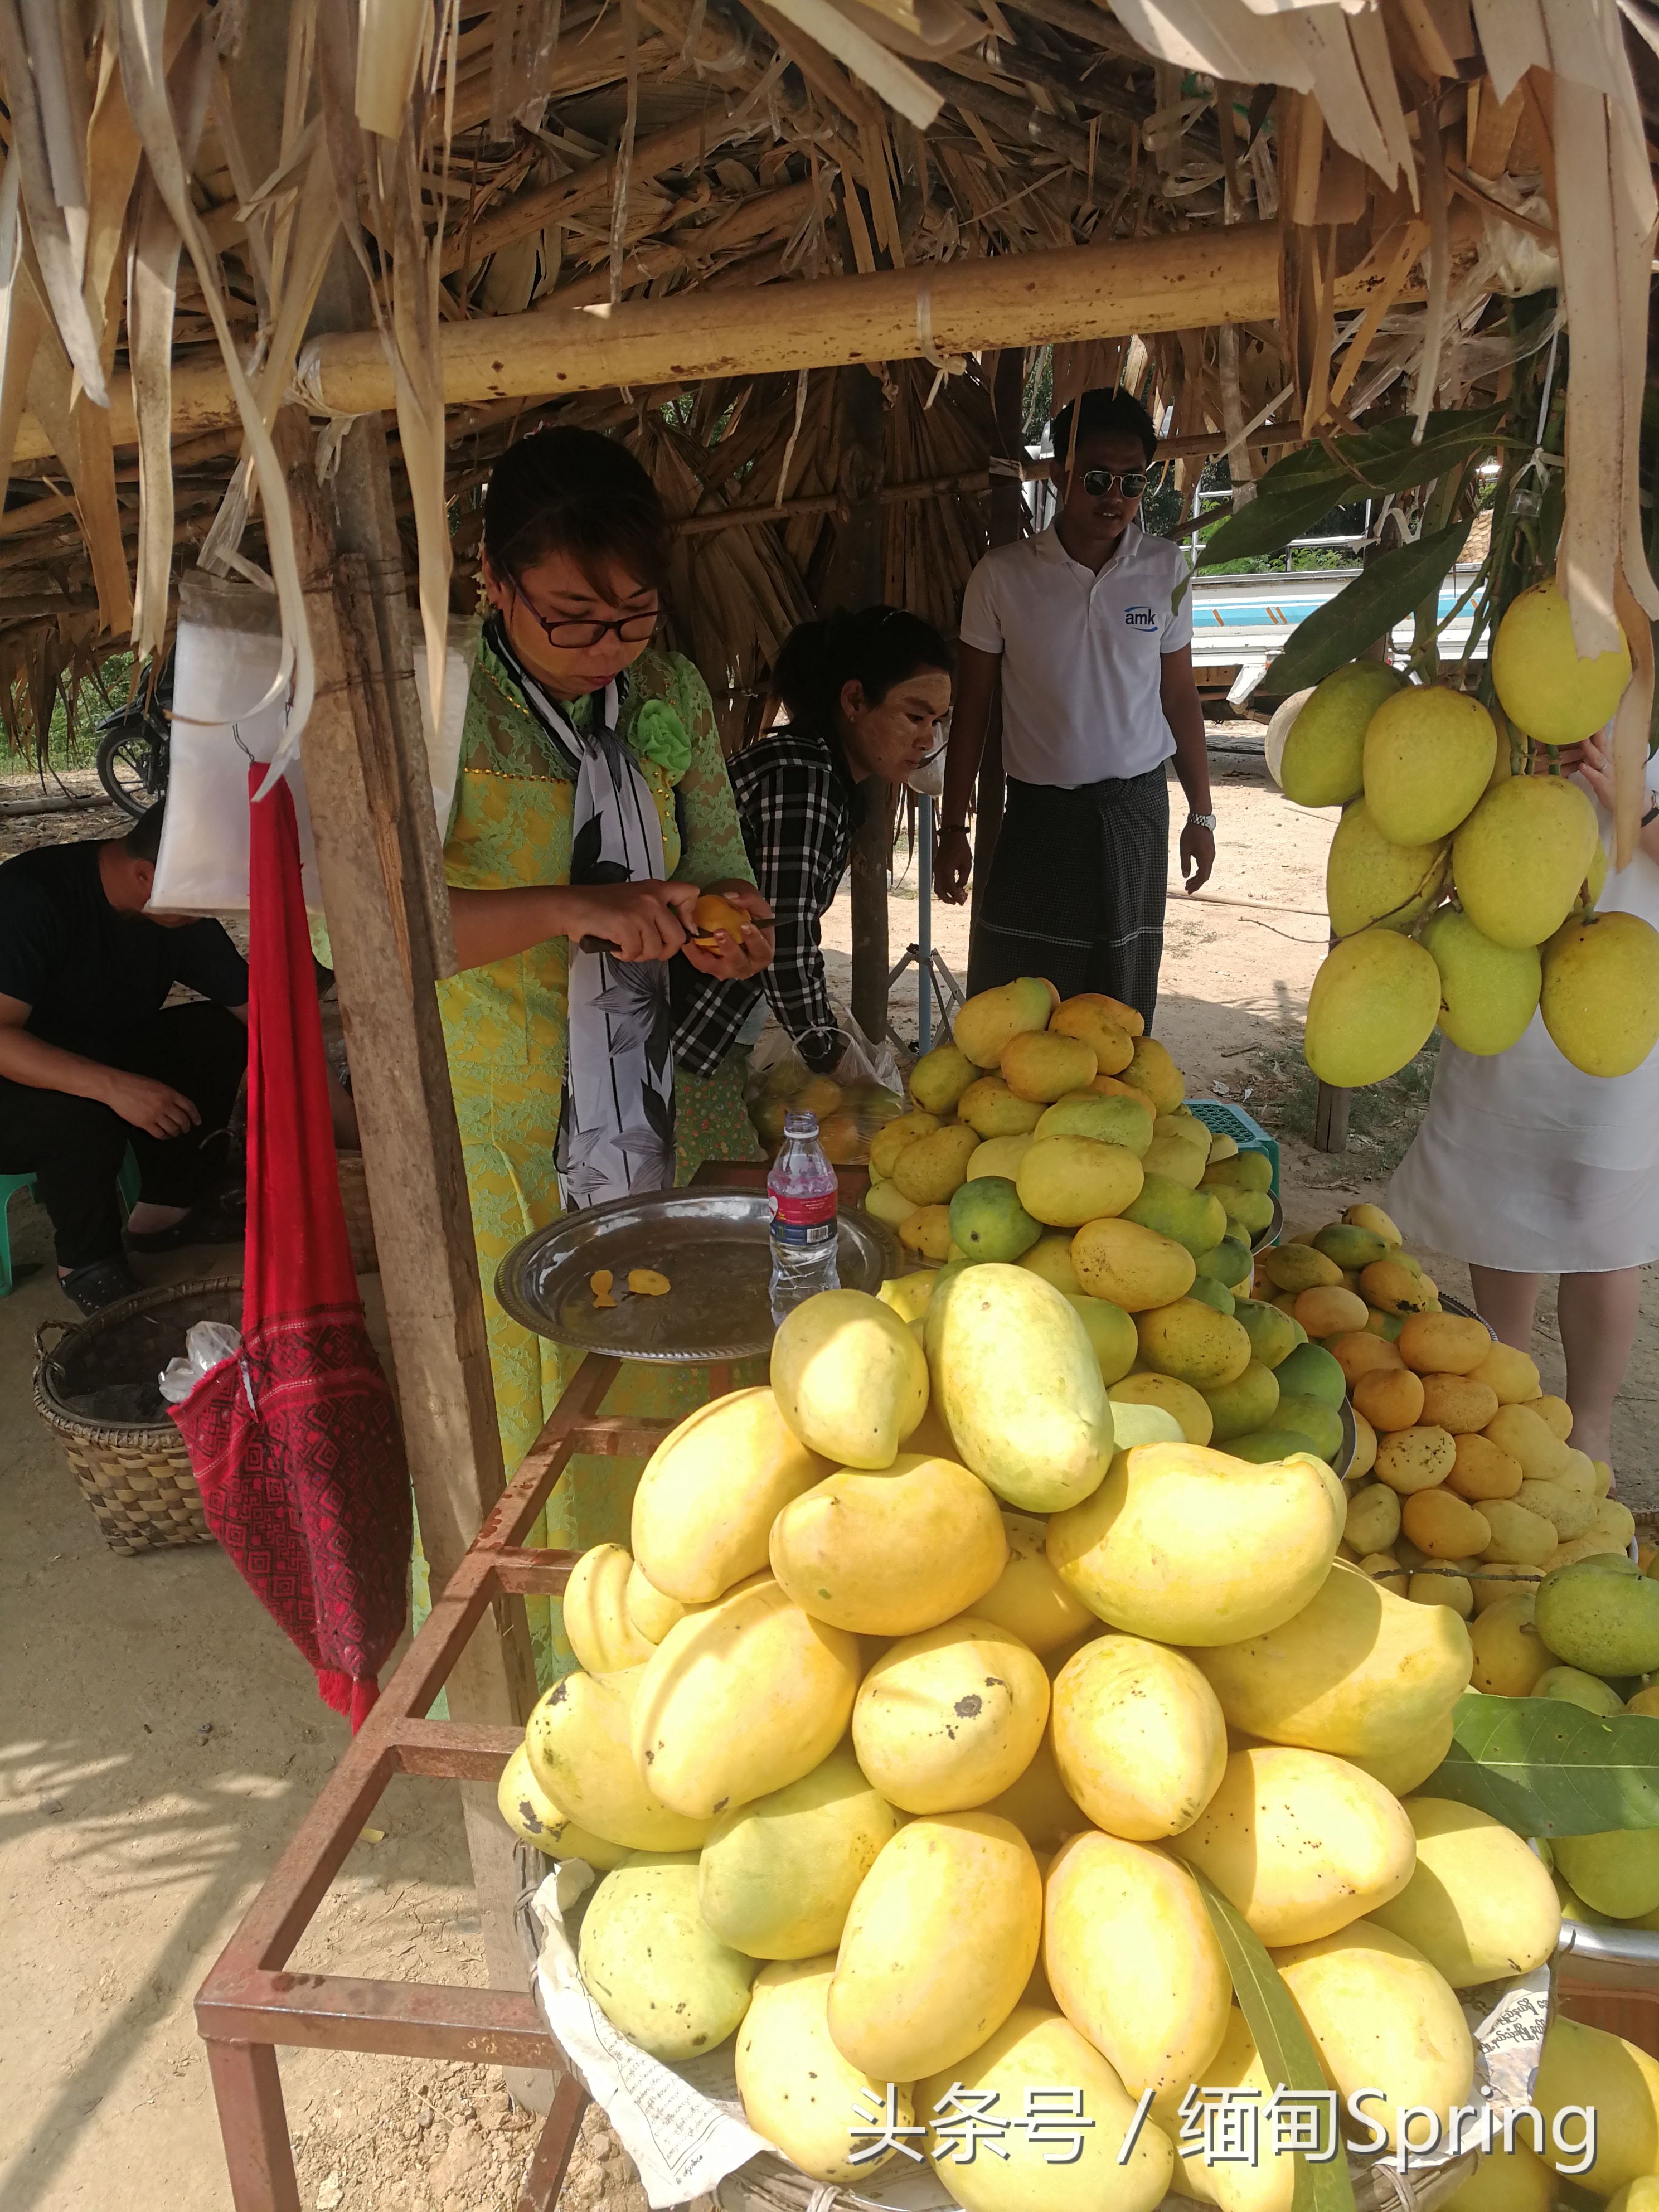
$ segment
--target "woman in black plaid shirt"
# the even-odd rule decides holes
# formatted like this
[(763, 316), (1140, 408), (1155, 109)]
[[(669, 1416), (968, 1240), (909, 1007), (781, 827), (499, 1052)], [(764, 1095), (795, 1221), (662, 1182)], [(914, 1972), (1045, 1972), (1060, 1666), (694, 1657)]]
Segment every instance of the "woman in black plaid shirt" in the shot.
[(728, 763), (743, 834), (758, 888), (773, 909), (777, 947), (773, 963), (755, 978), (727, 982), (684, 973), (676, 1005), (675, 1054), (680, 1069), (712, 1076), (736, 1044), (750, 1042), (763, 1015), (763, 994), (807, 1066), (820, 1073), (832, 1071), (845, 1048), (827, 982), (821, 943), (821, 917), (836, 898), (863, 803), (884, 784), (904, 782), (939, 748), (951, 698), (951, 649), (933, 627), (902, 610), (878, 605), (797, 627), (777, 657), (772, 685), (787, 718)]

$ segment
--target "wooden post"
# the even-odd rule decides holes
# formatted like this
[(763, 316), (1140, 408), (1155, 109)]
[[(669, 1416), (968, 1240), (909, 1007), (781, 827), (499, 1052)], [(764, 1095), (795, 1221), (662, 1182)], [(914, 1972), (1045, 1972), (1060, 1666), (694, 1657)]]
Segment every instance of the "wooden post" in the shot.
[[(993, 374), (995, 455), (1006, 467), (991, 474), (989, 541), (993, 547), (1016, 542), (1024, 533), (1026, 520), (1020, 471), (1024, 459), (1024, 349), (1006, 347), (998, 354)], [(1003, 764), (1000, 685), (998, 682), (976, 783), (970, 906), (970, 946), (976, 928), (982, 891), (990, 874), (1004, 811), (1006, 783)]]
[(1322, 1152), (1339, 1154), (1346, 1152), (1352, 1093), (1347, 1088), (1331, 1085), (1321, 1080), (1317, 1085), (1314, 1143)]
[[(394, 713), (414, 704), (407, 661), (399, 678), (383, 659), (383, 633), (396, 633), (403, 587), (395, 539), (377, 537), (386, 451), (380, 422), (355, 427), (345, 442), (363, 441), (343, 481), (338, 515), (316, 480), (308, 422), (292, 407), (279, 415), (276, 434), (288, 482), (318, 680), (317, 699), (301, 746), (318, 864), (331, 933), (411, 1480), (434, 1589), (446, 1584), (504, 1486), (469, 1200), (434, 988), (439, 967), (431, 895), (435, 829), (419, 713)], [(488, 1613), (447, 1683), (452, 1717), (504, 1726), (522, 1724), (536, 1692), (523, 1603), (507, 1599)], [(464, 1814), (491, 1984), (522, 1990), (526, 1976), (514, 1920), (518, 1886), (511, 1839), (485, 1787), (465, 1787)], [(551, 2083), (526, 2074), (513, 2083), (525, 2101), (544, 2106)]]
[[(880, 600), (883, 592), (885, 514), (879, 499), (884, 469), (883, 386), (867, 369), (854, 366), (839, 372), (836, 400), (841, 460), (838, 487), (845, 504), (818, 595), (821, 610), (827, 614), (841, 609), (854, 611)], [(879, 1043), (887, 1032), (889, 954), (888, 885), (891, 842), (891, 793), (886, 783), (874, 779), (860, 787), (865, 810), (854, 837), (850, 866), (852, 917), (852, 1013), (872, 1042)]]
[[(446, 1583), (505, 1485), (467, 1194), (434, 985), (456, 965), (421, 714), (413, 681), (413, 639), (381, 416), (368, 414), (350, 427), (326, 491), (318, 485), (307, 416), (289, 407), (275, 427), (288, 472), (319, 691), (301, 749), (358, 1113), (407, 1458), (434, 1589)], [(447, 1686), (454, 1718), (507, 1726), (523, 1722), (536, 1691), (523, 1601), (512, 1598), (488, 1613)], [(526, 1974), (514, 1920), (518, 1887), (512, 1842), (487, 1788), (463, 1785), (464, 1813), (490, 1981), (522, 1990)], [(239, 52), (229, 64), (246, 155), (261, 176), (276, 167), (291, 11), (288, 0), (269, 0), (249, 13)], [(374, 315), (362, 267), (342, 243), (324, 280), (307, 332), (311, 338), (371, 330)], [(551, 2084), (527, 2074), (512, 2083), (522, 2100), (544, 2108)]]

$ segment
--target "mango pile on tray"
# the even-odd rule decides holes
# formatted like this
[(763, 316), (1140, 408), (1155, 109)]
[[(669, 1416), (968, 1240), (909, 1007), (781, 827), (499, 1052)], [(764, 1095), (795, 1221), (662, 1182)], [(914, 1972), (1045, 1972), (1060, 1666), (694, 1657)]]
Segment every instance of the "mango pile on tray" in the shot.
[(1563, 1400), (1543, 1394), (1538, 1368), (1527, 1354), (1492, 1340), (1483, 1322), (1442, 1310), (1438, 1292), (1380, 1208), (1357, 1206), (1340, 1221), (1258, 1255), (1257, 1285), (1280, 1308), (1301, 1319), (1346, 1382), (1357, 1436), (1344, 1547), (1366, 1571), (1416, 1601), (1450, 1607), (1467, 1619), (1516, 1595), (1515, 1584), (1537, 1584), (1552, 1571), (1599, 1554), (1624, 1554), (1635, 1532), (1630, 1510), (1608, 1496), (1612, 1469), (1569, 1445), (1572, 1413)]
[(970, 999), (958, 1012), (951, 1042), (919, 1060), (910, 1076), (912, 1110), (890, 1122), (872, 1146), (866, 1211), (896, 1230), (904, 1248), (940, 1270), (899, 1278), (882, 1291), (904, 1319), (920, 1320), (935, 1288), (965, 1266), (1012, 1262), (1061, 1291), (1082, 1319), (1113, 1402), (1161, 1406), (1192, 1443), (1225, 1443), (1235, 1457), (1267, 1462), (1305, 1449), (1333, 1461), (1342, 1449), (1343, 1376), (1330, 1362), (1306, 1356), (1308, 1329), (1249, 1297), (1253, 1242), (1273, 1220), (1269, 1159), (1208, 1128), (1186, 1104), (1183, 1073), (1133, 1009), (1100, 994), (1061, 1001), (1043, 979), (1024, 978)]
[[(1450, 1607), (1413, 1604), (1340, 1557), (1348, 1500), (1329, 1466), (1307, 1451), (1260, 1463), (1192, 1443), (1162, 1406), (1112, 1401), (1078, 1304), (1029, 1267), (992, 1261), (939, 1271), (919, 1323), (858, 1291), (823, 1292), (791, 1313), (776, 1335), (769, 1382), (701, 1407), (661, 1442), (638, 1485), (629, 1547), (599, 1546), (572, 1574), (563, 1619), (581, 1667), (543, 1697), (501, 1783), (501, 1810), (520, 1837), (600, 1870), (578, 1937), (584, 1984), (614, 2026), (661, 2060), (683, 2063), (729, 2039), (750, 2123), (814, 2180), (850, 2185), (918, 2151), (968, 2212), (1151, 2212), (1171, 2189), (1244, 2212), (1291, 2212), (1294, 2160), (1271, 2150), (1256, 2169), (1211, 2161), (1186, 2130), (1200, 2090), (1274, 2093), (1276, 2071), (1255, 2049), (1198, 1877), (1227, 1899), (1268, 1951), (1337, 2089), (1379, 2092), (1366, 2111), (1392, 2144), (1405, 2106), (1448, 2114), (1472, 2100), (1474, 2051), (1459, 1993), (1539, 1966), (1556, 1946), (1561, 1909), (1549, 1871), (1522, 1839), (1485, 1814), (1425, 1791), (1474, 1664), (1468, 1628)], [(1630, 2047), (1563, 2021), (1552, 2028), (1536, 2094), (1542, 2111), (1586, 2100)], [(1643, 2061), (1640, 2108), (1603, 2121), (1595, 2185), (1611, 2194), (1659, 2138), (1659, 2069)], [(1493, 2160), (1503, 2189), (1466, 2202), (1542, 2212), (1552, 2177), (1522, 2148)], [(1041, 2088), (1087, 2119), (1064, 2163), (1021, 2118)], [(1015, 2124), (967, 2164), (953, 2115), (993, 2108)]]
[(1498, 713), (1449, 683), (1419, 686), (1385, 664), (1363, 659), (1338, 668), (1277, 718), (1268, 759), (1287, 797), (1305, 807), (1343, 806), (1328, 854), (1326, 896), (1334, 943), (1311, 987), (1304, 1051), (1312, 1071), (1334, 1086), (1364, 1086), (1394, 1075), (1422, 1048), (1437, 1026), (1458, 1048), (1483, 1056), (1509, 1049), (1539, 1016), (1559, 1051), (1582, 1073), (1611, 1079), (1638, 1067), (1659, 1042), (1659, 932), (1635, 914), (1597, 911), (1609, 867), (1595, 806), (1579, 782), (1545, 765), (1545, 749), (1576, 745), (1607, 725), (1632, 676), (1627, 649), (1578, 659), (1566, 599), (1550, 579), (1516, 596), (1498, 624), (1490, 666)]

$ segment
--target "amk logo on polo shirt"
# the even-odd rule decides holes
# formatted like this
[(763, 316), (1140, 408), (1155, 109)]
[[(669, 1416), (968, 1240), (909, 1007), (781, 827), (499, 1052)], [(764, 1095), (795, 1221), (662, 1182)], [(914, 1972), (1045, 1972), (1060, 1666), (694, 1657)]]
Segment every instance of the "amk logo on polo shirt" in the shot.
[(1126, 608), (1124, 618), (1127, 626), (1143, 630), (1153, 630), (1157, 627), (1152, 608), (1147, 605), (1135, 605)]

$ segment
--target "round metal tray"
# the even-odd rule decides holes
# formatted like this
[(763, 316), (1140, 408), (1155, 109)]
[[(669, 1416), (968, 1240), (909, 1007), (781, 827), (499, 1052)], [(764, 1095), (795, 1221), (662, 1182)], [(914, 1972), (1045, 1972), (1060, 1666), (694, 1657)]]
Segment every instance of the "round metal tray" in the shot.
[(1602, 1926), (1566, 1919), (1562, 1923), (1556, 1964), (1570, 1957), (1573, 1978), (1612, 1987), (1652, 1989), (1659, 1978), (1659, 1934), (1627, 1926)]
[(1252, 1239), (1251, 1249), (1253, 1256), (1277, 1243), (1284, 1228), (1284, 1215), (1282, 1205), (1278, 1194), (1272, 1194), (1273, 1215), (1268, 1224)]
[(1479, 1321), (1494, 1344), (1498, 1341), (1495, 1331), (1478, 1314), (1474, 1309), (1450, 1294), (1442, 1291), (1440, 1295), (1442, 1310), (1463, 1317)]
[[(584, 1350), (665, 1364), (736, 1360), (767, 1352), (775, 1333), (769, 1306), (771, 1201), (764, 1192), (690, 1190), (629, 1197), (563, 1216), (514, 1247), (497, 1269), (495, 1294), (507, 1314), (526, 1329)], [(879, 1224), (843, 1207), (838, 1217), (838, 1270), (842, 1286), (872, 1292), (897, 1268), (897, 1253)], [(668, 1277), (672, 1287), (665, 1296), (633, 1295), (626, 1290), (629, 1270), (649, 1267)], [(615, 1309), (596, 1307), (589, 1278), (600, 1268), (612, 1272)]]

